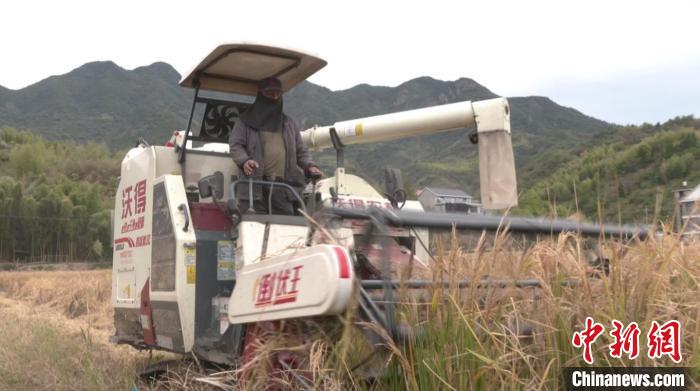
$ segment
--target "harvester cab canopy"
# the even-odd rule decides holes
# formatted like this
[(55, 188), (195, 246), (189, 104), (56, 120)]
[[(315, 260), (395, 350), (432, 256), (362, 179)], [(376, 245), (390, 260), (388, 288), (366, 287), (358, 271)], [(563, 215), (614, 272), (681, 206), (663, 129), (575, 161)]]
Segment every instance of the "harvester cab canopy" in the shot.
[[(327, 62), (315, 55), (293, 49), (250, 43), (231, 43), (219, 45), (180, 81), (180, 86), (196, 89), (187, 128), (182, 137), (175, 137), (175, 143), (179, 149), (179, 162), (184, 163), (189, 141), (196, 141), (206, 143), (227, 143), (229, 135), (237, 118), (249, 105), (244, 98), (223, 99), (202, 96), (199, 91), (208, 91), (219, 93), (253, 96), (257, 94), (259, 81), (269, 77), (277, 77), (281, 82), (283, 91), (286, 92), (325, 66)], [(197, 104), (204, 105), (204, 110), (200, 130), (196, 133), (192, 131), (194, 117)]]
[(280, 79), (284, 93), (312, 75), (325, 66), (327, 62), (313, 54), (291, 49), (250, 43), (231, 43), (220, 45), (215, 49), (186, 76), (180, 81), (180, 86), (198, 89), (253, 96), (257, 94), (259, 80), (269, 77), (275, 77)]

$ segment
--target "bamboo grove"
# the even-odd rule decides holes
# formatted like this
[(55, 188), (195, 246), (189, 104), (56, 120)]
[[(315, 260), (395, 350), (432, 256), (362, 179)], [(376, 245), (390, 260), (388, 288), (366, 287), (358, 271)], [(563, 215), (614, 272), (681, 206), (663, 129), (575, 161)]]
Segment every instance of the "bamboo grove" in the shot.
[(37, 261), (43, 262), (97, 260), (110, 257), (110, 210), (113, 206), (113, 193), (119, 173), (119, 153), (113, 153), (104, 145), (91, 143), (83, 145), (61, 142), (50, 142), (26, 132), (21, 132), (5, 127), (0, 130), (0, 261), (28, 262)]

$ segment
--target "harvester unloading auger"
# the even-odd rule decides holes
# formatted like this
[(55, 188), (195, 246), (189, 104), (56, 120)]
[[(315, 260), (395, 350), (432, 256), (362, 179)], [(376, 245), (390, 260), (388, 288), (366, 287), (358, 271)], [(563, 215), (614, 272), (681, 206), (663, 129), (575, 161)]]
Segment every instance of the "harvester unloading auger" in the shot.
[[(228, 136), (238, 116), (249, 104), (205, 95), (210, 92), (256, 95), (258, 80), (272, 76), (279, 78), (286, 92), (327, 64), (316, 56), (293, 50), (253, 44), (227, 44), (219, 46), (179, 83), (195, 90), (187, 131), (176, 132), (166, 146), (151, 146), (142, 141), (123, 159), (115, 206), (113, 269), (114, 342), (129, 344), (141, 349), (158, 349), (182, 353), (193, 353), (206, 360), (237, 366), (251, 356), (251, 341), (260, 322), (343, 314), (356, 299), (360, 318), (384, 329), (391, 338), (402, 338), (394, 318), (393, 291), (399, 284), (391, 265), (410, 260), (427, 266), (431, 259), (428, 229), (508, 230), (515, 233), (554, 234), (571, 231), (587, 236), (645, 237), (647, 232), (640, 228), (596, 225), (557, 220), (425, 212), (417, 201), (407, 201), (404, 191), (394, 187), (383, 195), (361, 178), (344, 171), (344, 149), (348, 146), (466, 128), (477, 128), (469, 137), (479, 148), (481, 198), (485, 208), (502, 209), (517, 205), (515, 173), (510, 134), (510, 111), (506, 98), (456, 103), (342, 122), (306, 130), (301, 135), (311, 149), (335, 148), (338, 162), (333, 177), (310, 183), (296, 200), (297, 216), (247, 214), (237, 210), (234, 188), (243, 183), (286, 188), (284, 183), (256, 181), (242, 176), (228, 154)], [(329, 245), (306, 215), (313, 215), (338, 240)], [(474, 282), (479, 284), (534, 286), (535, 280)], [(419, 289), (434, 282), (409, 278), (402, 286)], [(381, 304), (369, 292), (381, 292)], [(461, 280), (460, 287), (475, 283)], [(203, 113), (201, 122), (194, 117)]]

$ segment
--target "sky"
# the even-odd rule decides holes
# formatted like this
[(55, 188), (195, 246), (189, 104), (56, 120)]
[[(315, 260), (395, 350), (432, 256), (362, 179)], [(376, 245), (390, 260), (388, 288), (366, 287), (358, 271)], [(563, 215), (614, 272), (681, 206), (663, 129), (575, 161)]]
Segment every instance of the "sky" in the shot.
[(487, 1), (315, 1), (162, 1), (158, 0), (50, 1), (25, 0), (0, 2), (0, 86), (17, 90), (52, 75), (66, 73), (87, 62), (110, 60), (129, 70), (161, 60), (170, 64), (184, 75), (219, 43), (247, 41), (291, 47), (319, 54), (329, 64), (309, 80), (336, 91), (360, 84), (395, 86), (420, 75), (448, 81), (467, 76), (502, 96), (544, 95), (563, 105), (604, 120), (623, 124), (656, 123), (680, 115), (700, 115), (700, 2), (671, 0), (650, 2), (621, 0), (557, 1)]

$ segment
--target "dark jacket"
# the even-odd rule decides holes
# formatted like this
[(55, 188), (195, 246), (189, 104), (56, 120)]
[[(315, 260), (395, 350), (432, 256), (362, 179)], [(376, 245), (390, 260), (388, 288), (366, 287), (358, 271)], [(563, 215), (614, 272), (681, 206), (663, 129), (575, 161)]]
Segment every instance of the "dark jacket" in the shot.
[[(303, 144), (299, 128), (295, 121), (285, 115), (283, 127), (283, 138), (286, 151), (285, 174), (284, 181), (295, 186), (302, 187), (305, 182), (305, 172), (309, 167), (316, 166), (307, 147)], [(263, 171), (263, 156), (264, 150), (258, 130), (245, 124), (242, 120), (237, 120), (229, 137), (230, 155), (240, 171), (240, 178), (244, 178), (242, 166), (248, 160), (253, 159), (261, 165), (253, 172), (254, 179), (262, 179)], [(236, 192), (237, 199), (249, 200), (248, 186), (239, 185)], [(260, 186), (254, 186), (254, 199), (261, 199), (262, 195)]]

